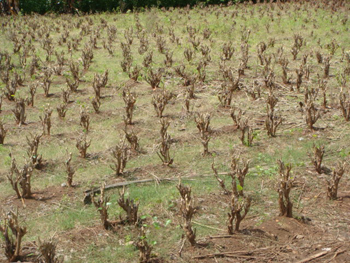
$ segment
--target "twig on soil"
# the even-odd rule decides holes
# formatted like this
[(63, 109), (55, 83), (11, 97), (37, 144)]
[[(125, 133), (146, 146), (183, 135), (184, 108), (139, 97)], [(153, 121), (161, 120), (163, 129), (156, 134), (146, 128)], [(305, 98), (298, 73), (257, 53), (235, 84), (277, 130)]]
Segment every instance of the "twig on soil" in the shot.
[(256, 257), (249, 256), (243, 255), (236, 255), (229, 253), (216, 253), (214, 254), (209, 254), (202, 256), (193, 257), (193, 259), (198, 259), (213, 258), (220, 257), (237, 258), (241, 258), (252, 259), (256, 259)]
[(154, 177), (154, 178), (155, 183), (158, 187), (161, 181), (161, 179), (153, 173), (151, 172), (147, 172)]
[(232, 238), (235, 236), (231, 235), (220, 235), (218, 236), (209, 236), (210, 239), (225, 238)]
[(332, 258), (325, 263), (327, 263), (332, 262), (338, 255), (343, 253), (347, 251), (345, 248), (344, 250), (343, 250), (336, 252)]
[(302, 260), (297, 262), (298, 263), (303, 263), (308, 262), (312, 260), (323, 256), (327, 254), (330, 251), (323, 251), (321, 252), (320, 252), (311, 256), (308, 257)]
[[(244, 235), (243, 233), (243, 236), (248, 238), (251, 239), (259, 239), (268, 240), (270, 242), (277, 242), (275, 238), (276, 238), (276, 236), (267, 232), (265, 232), (266, 237), (262, 237), (250, 235)], [(213, 239), (228, 238), (242, 238), (242, 236), (236, 233), (235, 235), (225, 235), (209, 236), (209, 239)]]
[[(200, 256), (193, 257), (193, 259), (201, 259), (219, 257), (234, 257), (247, 258), (256, 259), (256, 256), (252, 257), (251, 254), (255, 253), (253, 252), (258, 252), (263, 250), (267, 250), (273, 248), (275, 248), (275, 246), (268, 246), (270, 247), (257, 248), (259, 249), (251, 250), (238, 251), (230, 252), (226, 252), (218, 253), (208, 254)], [(243, 254), (241, 255), (236, 255), (238, 254)]]
[(323, 192), (324, 191), (321, 192), (315, 196), (315, 199), (319, 199), (318, 198)]
[(181, 258), (181, 254), (186, 240), (183, 234), (182, 236), (182, 240), (181, 241), (182, 243), (180, 248), (178, 252), (178, 253)]
[(21, 201), (24, 209), (25, 207), (26, 209), (26, 205), (23, 197), (21, 197)]

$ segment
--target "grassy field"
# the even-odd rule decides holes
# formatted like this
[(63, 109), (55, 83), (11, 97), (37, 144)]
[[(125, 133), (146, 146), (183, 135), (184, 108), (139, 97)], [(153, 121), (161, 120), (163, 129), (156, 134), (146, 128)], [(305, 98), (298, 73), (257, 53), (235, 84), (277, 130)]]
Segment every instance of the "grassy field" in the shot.
[[(350, 185), (349, 181), (350, 127), (346, 117), (350, 110), (349, 76), (350, 72), (349, 2), (301, 1), (297, 3), (239, 4), (226, 7), (215, 6), (165, 10), (151, 9), (141, 13), (114, 14), (110, 13), (81, 16), (61, 15), (2, 17), (0, 61), (1, 79), (0, 121), (7, 133), (0, 147), (0, 199), (3, 220), (9, 211), (18, 211), (20, 224), (27, 227), (27, 233), (23, 238), (22, 256), (29, 253), (33, 259), (39, 239), (57, 242), (56, 254), (66, 262), (141, 262), (137, 243), (145, 240), (153, 247), (151, 258), (143, 262), (243, 262), (294, 262), (311, 257), (309, 262), (345, 262), (349, 255), (349, 227)], [(92, 204), (83, 204), (84, 190), (129, 181), (136, 181), (125, 188), (125, 196), (139, 203), (139, 223), (135, 225), (115, 223), (113, 231), (102, 228), (99, 212)], [(219, 185), (212, 169), (213, 162), (230, 193), (232, 176), (238, 170), (231, 170), (232, 155), (238, 158), (238, 168), (242, 168), (245, 161), (250, 160), (243, 189), (246, 196), (238, 201), (251, 199), (250, 209), (238, 232), (227, 236), (227, 221), (232, 199)], [(34, 165), (31, 179), (32, 193), (29, 198), (18, 198), (8, 179), (14, 157), (20, 170), (40, 154), (43, 163)], [(291, 166), (293, 218), (280, 216), (278, 187), (280, 180), (278, 159)], [(196, 230), (197, 245), (191, 246), (184, 233), (184, 221), (181, 209), (183, 204), (177, 187), (179, 179), (192, 189), (194, 213), (191, 223)], [(121, 188), (115, 188), (104, 192), (110, 199), (107, 205), (110, 220), (114, 222), (125, 218), (126, 214), (118, 204)], [(28, 143), (34, 135), (41, 135), (44, 129), (41, 120), (51, 108), (51, 132), (41, 136), (37, 155), (28, 153)], [(111, 167), (115, 161), (112, 153), (117, 145), (125, 149), (127, 160), (123, 173), (119, 176)], [(337, 196), (331, 200), (327, 197), (327, 183), (342, 165), (345, 171), (340, 181)], [(135, 96), (132, 124), (125, 124), (126, 114), (125, 95)], [(166, 92), (171, 94), (161, 118), (157, 115), (154, 104), (156, 97), (162, 98)], [(81, 135), (92, 141), (85, 159), (80, 156), (76, 144)], [(316, 147), (325, 149), (320, 173), (316, 171), (312, 159)], [(210, 128), (201, 134), (195, 121), (202, 114), (210, 116)], [(74, 170), (73, 187), (67, 187), (66, 163), (72, 152), (71, 166)], [(26, 119), (19, 125), (13, 112), (24, 101)], [(138, 136), (139, 150), (132, 150), (123, 130)], [(164, 162), (159, 158), (162, 142), (170, 146), (170, 160)], [(95, 91), (97, 77), (102, 77), (107, 70), (108, 78), (99, 95)], [(71, 92), (66, 103), (63, 99), (63, 91), (70, 91), (68, 82), (78, 81), (78, 89)], [(169, 121), (168, 136), (161, 137), (161, 119)], [(90, 122), (89, 130), (81, 125), (82, 114), (88, 114)], [(267, 118), (278, 127), (272, 135), (267, 132)], [(153, 87), (148, 83), (159, 70), (159, 84)], [(60, 118), (56, 109), (59, 105), (67, 108), (66, 116)], [(30, 87), (37, 86), (34, 98), (34, 105), (30, 105)], [(240, 139), (243, 131), (251, 134), (251, 142)], [(209, 138), (208, 153), (204, 154), (202, 142)], [(74, 78), (72, 65), (78, 65), (78, 77)], [(231, 114), (238, 118), (242, 111), (241, 121), (234, 123)], [(100, 110), (94, 110), (92, 101), (98, 101)], [(274, 99), (277, 104), (271, 108), (267, 102)], [(5, 254), (0, 252), (0, 261), (6, 262)], [(146, 183), (137, 183), (143, 179), (155, 179)], [(47, 96), (42, 86), (49, 84)], [(146, 233), (141, 234), (141, 225)]]

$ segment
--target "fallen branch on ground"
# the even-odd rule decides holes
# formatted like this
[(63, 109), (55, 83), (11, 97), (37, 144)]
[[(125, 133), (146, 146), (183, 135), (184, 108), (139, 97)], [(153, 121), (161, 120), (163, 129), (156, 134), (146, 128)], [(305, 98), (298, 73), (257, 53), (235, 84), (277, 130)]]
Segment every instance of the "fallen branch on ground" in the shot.
[[(172, 178), (151, 178), (139, 180), (120, 182), (118, 183), (105, 186), (105, 190), (109, 190), (111, 189), (118, 188), (133, 184), (144, 183), (156, 181), (160, 182), (165, 181), (176, 181), (179, 179), (176, 177)], [(100, 194), (100, 188), (92, 188), (94, 189), (85, 190), (84, 193), (84, 198), (83, 200), (84, 204), (91, 204), (91, 198), (92, 194)], [(206, 175), (200, 174), (202, 175), (195, 175), (184, 177), (181, 178), (186, 179), (197, 177), (208, 177), (213, 176), (210, 174)], [(227, 175), (227, 173), (217, 173), (220, 175)]]
[(308, 262), (312, 260), (323, 256), (327, 254), (330, 251), (323, 251), (321, 252), (320, 252), (311, 256), (308, 257), (302, 260), (297, 262), (298, 263), (303, 263)]
[(203, 259), (207, 258), (224, 257), (245, 257), (249, 256), (249, 258), (256, 258), (256, 256), (252, 257), (251, 255), (255, 252), (266, 250), (276, 247), (266, 247), (260, 248), (253, 250), (236, 251), (232, 252), (225, 252), (209, 254), (193, 257), (193, 259)]

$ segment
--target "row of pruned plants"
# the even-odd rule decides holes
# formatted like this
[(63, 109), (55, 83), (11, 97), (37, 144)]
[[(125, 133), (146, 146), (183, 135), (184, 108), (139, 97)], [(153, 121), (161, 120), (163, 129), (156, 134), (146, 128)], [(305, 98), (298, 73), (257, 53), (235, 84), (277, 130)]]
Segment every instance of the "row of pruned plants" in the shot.
[[(263, 101), (264, 109), (263, 118), (266, 132), (269, 137), (275, 138), (289, 116), (281, 112), (286, 93), (298, 99), (292, 105), (297, 106), (309, 130), (317, 130), (316, 123), (331, 109), (335, 109), (343, 115), (346, 122), (350, 120), (350, 97), (348, 89), (348, 75), (350, 68), (350, 55), (337, 39), (329, 39), (325, 45), (318, 41), (316, 50), (308, 51), (306, 34), (295, 33), (290, 35), (287, 43), (272, 38), (252, 46), (252, 36), (257, 32), (244, 26), (240, 30), (233, 24), (230, 33), (238, 36), (239, 41), (218, 41), (219, 34), (206, 24), (202, 27), (184, 26), (181, 33), (176, 30), (176, 20), (191, 13), (189, 9), (167, 12), (172, 22), (168, 27), (157, 21), (151, 31), (141, 22), (140, 15), (134, 14), (134, 24), (122, 31), (114, 23), (102, 17), (68, 17), (54, 22), (46, 18), (33, 17), (15, 18), (14, 22), (4, 19), (3, 32), (8, 29), (7, 35), (13, 52), (0, 52), (0, 73), (4, 87), (0, 96), (0, 113), (3, 108), (12, 110), (15, 125), (21, 127), (27, 124), (29, 111), (38, 106), (38, 90), (42, 89), (44, 101), (51, 101), (52, 95), (60, 95), (60, 102), (55, 108), (62, 124), (65, 117), (78, 115), (78, 122), (83, 132), (76, 138), (75, 145), (81, 158), (89, 158), (88, 149), (94, 141), (88, 138), (93, 125), (92, 114), (86, 106), (81, 106), (79, 114), (71, 110), (76, 96), (87, 85), (92, 88), (90, 103), (96, 115), (103, 115), (104, 92), (113, 86), (113, 76), (110, 70), (94, 74), (92, 81), (86, 81), (86, 77), (96, 64), (96, 57), (104, 51), (132, 83), (148, 83), (152, 95), (147, 104), (154, 108), (153, 120), (160, 126), (156, 152), (163, 166), (173, 166), (177, 161), (171, 150), (176, 141), (168, 130), (171, 122), (166, 113), (172, 103), (181, 101), (186, 117), (194, 121), (198, 131), (197, 137), (203, 147), (202, 156), (211, 156), (210, 141), (216, 135), (211, 123), (214, 116), (210, 111), (193, 111), (193, 106), (209, 86), (217, 101), (218, 108), (232, 119), (235, 131), (231, 133), (240, 139), (242, 145), (253, 146), (259, 129), (251, 118), (252, 113), (237, 103), (244, 93), (247, 97), (244, 103), (253, 104)], [(55, 107), (47, 105), (38, 119), (42, 128), (38, 134), (27, 134), (27, 158), (22, 166), (17, 164), (15, 157), (11, 154), (11, 166), (7, 177), (17, 197), (23, 200), (32, 197), (32, 177), (36, 169), (43, 169), (45, 161), (39, 150), (40, 139), (46, 136), (50, 138), (52, 125), (57, 125), (52, 118)], [(123, 176), (129, 160), (135, 155), (143, 154), (139, 136), (135, 128), (141, 126), (135, 119), (135, 110), (142, 95), (138, 90), (128, 85), (120, 84), (124, 127), (122, 140), (110, 150), (111, 168), (117, 176)], [(249, 162), (233, 154), (229, 171), (230, 187), (221, 179), (213, 163), (214, 175), (224, 194), (230, 196), (229, 208), (227, 214), (227, 232), (231, 235), (240, 229), (240, 224), (249, 211), (252, 201), (246, 188), (245, 178), (249, 170)], [(111, 220), (108, 214), (109, 198), (105, 194), (103, 185), (99, 198), (93, 196), (92, 201), (100, 216), (103, 227), (109, 231), (126, 224), (135, 225), (141, 232), (136, 244), (140, 251), (140, 262), (152, 261), (152, 247), (148, 244), (138, 211), (139, 203), (124, 196), (124, 189), (121, 193), (117, 203), (127, 214), (126, 219)], [(266, 11), (270, 20), (280, 27), (281, 21), (276, 14), (275, 7), (282, 12), (290, 12), (292, 7), (286, 3), (282, 9), (279, 2), (276, 6), (270, 4), (252, 11), (246, 6), (229, 9), (212, 7), (195, 11), (199, 14), (215, 14), (216, 18), (225, 17), (246, 19), (254, 15), (263, 17)], [(345, 163), (340, 163), (332, 170), (322, 165), (325, 150), (323, 146), (314, 146), (310, 157), (318, 174), (325, 174), (328, 199), (337, 200), (339, 183), (346, 170)], [(179, 209), (182, 220), (181, 226), (190, 244), (194, 246), (201, 245), (191, 222), (196, 213), (191, 187), (183, 185), (181, 179), (177, 187), (181, 197)], [(26, 229), (19, 226), (16, 214), (11, 212), (0, 227), (5, 239), (5, 255), (10, 261), (21, 260), (21, 241)], [(293, 206), (290, 196), (294, 183), (291, 165), (278, 161), (278, 202), (281, 216), (293, 217)], [(75, 165), (72, 161), (73, 153), (68, 153), (64, 162), (68, 186), (74, 186)], [(5, 136), (11, 136), (10, 124), (0, 119), (0, 144), (5, 144)], [(59, 93), (53, 84), (55, 79), (63, 79), (66, 85)], [(179, 88), (175, 93), (168, 88), (168, 79), (173, 79)], [(305, 20), (305, 27), (317, 29), (317, 23), (311, 20)], [(270, 23), (259, 29), (270, 33)], [(336, 102), (331, 101), (334, 90), (338, 91)], [(334, 65), (339, 65), (339, 73), (335, 76)], [(345, 26), (347, 21), (342, 19), (341, 23)], [(314, 30), (308, 32), (313, 38)], [(49, 252), (54, 261), (54, 252)], [(56, 246), (51, 242), (51, 250)], [(311, 12), (302, 6), (303, 11)], [(72, 34), (75, 29), (79, 34)]]
[[(225, 179), (221, 178), (213, 162), (212, 167), (214, 176), (218, 182), (223, 195), (230, 195), (229, 209), (227, 215), (227, 231), (229, 235), (232, 235), (240, 230), (240, 225), (248, 213), (252, 202), (252, 199), (246, 190), (245, 178), (249, 173), (249, 168), (250, 160), (245, 160), (236, 154), (231, 157), (229, 177), (230, 181), (229, 185), (226, 184)], [(117, 231), (120, 226), (127, 225), (133, 225), (139, 229), (140, 233), (140, 239), (134, 243), (140, 251), (140, 262), (152, 262), (153, 258), (152, 252), (152, 247), (147, 241), (143, 225), (143, 219), (138, 215), (139, 207), (139, 203), (129, 197), (125, 198), (125, 189), (119, 192), (118, 204), (126, 214), (125, 220), (121, 217), (117, 220), (113, 220), (109, 218), (110, 198), (105, 195), (105, 184), (103, 184), (98, 192), (100, 193), (98, 200), (95, 196), (95, 190), (91, 195), (91, 200), (100, 215), (101, 223), (104, 229), (108, 230)], [(292, 164), (286, 164), (282, 161), (278, 160), (277, 188), (278, 198), (279, 216), (293, 217), (293, 204), (291, 196), (291, 192), (295, 184), (295, 176), (292, 175)], [(20, 227), (18, 221), (18, 217), (14, 212), (10, 212), (0, 229), (5, 239), (5, 255), (10, 261), (25, 258), (25, 255), (21, 254), (21, 242), (22, 238), (26, 233), (26, 228)], [(180, 178), (177, 186), (180, 196), (179, 209), (182, 220), (181, 226), (187, 239), (192, 246), (202, 246), (206, 244), (198, 243), (196, 230), (192, 227), (192, 220), (196, 213), (191, 187), (183, 185)], [(335, 168), (331, 171), (326, 167), (322, 163), (325, 151), (323, 146), (318, 147), (314, 145), (313, 152), (310, 152), (310, 158), (318, 174), (328, 173), (327, 186), (327, 195), (329, 199), (336, 200), (340, 181), (345, 172), (346, 164), (339, 162)], [(18, 169), (15, 159), (12, 158), (11, 172), (8, 177), (19, 199), (20, 198), (31, 198), (31, 174), (33, 170), (32, 164), (25, 164), (23, 169)], [(45, 249), (40, 246), (39, 250), (45, 251), (55, 259), (55, 250), (56, 244), (51, 241), (42, 245), (49, 247)], [(72, 177), (74, 173), (70, 165), (71, 157), (71, 153), (66, 163), (68, 178), (68, 185), (72, 184)], [(45, 255), (42, 251), (39, 258)], [(13, 236), (9, 232), (10, 228)], [(58, 260), (49, 262), (59, 262)]]

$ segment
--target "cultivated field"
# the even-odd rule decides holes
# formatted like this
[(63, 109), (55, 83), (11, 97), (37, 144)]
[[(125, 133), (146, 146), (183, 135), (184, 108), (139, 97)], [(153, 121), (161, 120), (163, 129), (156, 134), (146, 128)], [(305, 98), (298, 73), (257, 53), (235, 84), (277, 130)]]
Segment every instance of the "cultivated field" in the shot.
[[(300, 1), (296, 3), (244, 4), (164, 10), (152, 9), (138, 13), (114, 14), (110, 13), (81, 16), (63, 15), (1, 17), (0, 86), (0, 164), (1, 242), (0, 261), (80, 262), (346, 262), (350, 257), (350, 193), (349, 170), (350, 143), (350, 53), (349, 22), (350, 3), (345, 1)], [(54, 252), (51, 259), (45, 257), (47, 251)], [(20, 248), (17, 241), (23, 235)]]

